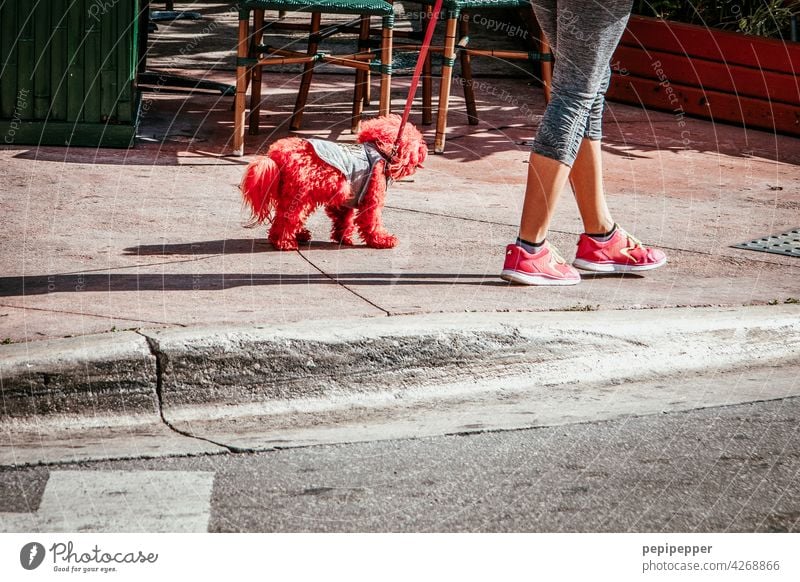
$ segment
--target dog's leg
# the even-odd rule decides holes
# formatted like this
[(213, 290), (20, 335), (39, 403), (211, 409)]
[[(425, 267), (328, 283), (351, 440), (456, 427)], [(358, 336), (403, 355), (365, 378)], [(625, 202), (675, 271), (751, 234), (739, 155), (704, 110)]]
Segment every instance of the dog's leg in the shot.
[(306, 243), (312, 240), (312, 235), (310, 231), (306, 228), (302, 228), (297, 231), (295, 236), (297, 241), (300, 243)]
[(333, 223), (331, 234), (331, 240), (340, 244), (351, 246), (354, 244), (352, 239), (354, 231), (354, 209), (344, 206), (326, 206), (326, 212)]
[(281, 199), (276, 206), (272, 224), (269, 230), (268, 238), (275, 248), (281, 250), (294, 250), (298, 249), (298, 240), (297, 235), (302, 226), (301, 222), (302, 210), (296, 200), (290, 199)]
[(383, 229), (381, 216), (386, 193), (385, 162), (378, 162), (378, 165), (371, 178), (363, 200), (355, 219), (355, 223), (361, 237), (367, 246), (374, 248), (391, 248), (397, 245), (397, 238)]
[(382, 225), (381, 215), (382, 207), (377, 205), (368, 205), (360, 209), (355, 219), (355, 223), (359, 231), (360, 236), (368, 247), (375, 248), (393, 248), (397, 243), (397, 238), (385, 230)]
[(285, 219), (276, 217), (272, 224), (268, 234), (268, 238), (274, 247), (279, 250), (298, 250), (298, 242), (296, 237), (294, 227), (289, 227)]

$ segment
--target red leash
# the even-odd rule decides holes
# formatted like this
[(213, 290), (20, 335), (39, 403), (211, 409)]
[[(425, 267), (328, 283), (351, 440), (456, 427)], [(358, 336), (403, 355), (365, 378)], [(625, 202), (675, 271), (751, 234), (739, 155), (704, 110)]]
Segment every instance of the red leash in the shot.
[(423, 42), (415, 68), (401, 121), (396, 140), (392, 149), (391, 157), (393, 158), (396, 154), (405, 126), (407, 122), (418, 85), (422, 70), (424, 64), (430, 47), (436, 23), (440, 14), (443, 0), (436, 0), (431, 14), (431, 18), (427, 26)]

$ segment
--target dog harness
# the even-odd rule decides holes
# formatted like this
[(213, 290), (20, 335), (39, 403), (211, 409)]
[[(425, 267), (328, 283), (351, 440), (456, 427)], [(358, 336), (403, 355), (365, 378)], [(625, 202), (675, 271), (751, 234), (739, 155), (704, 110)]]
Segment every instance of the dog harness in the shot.
[(378, 162), (386, 159), (382, 153), (371, 144), (344, 144), (323, 140), (310, 138), (305, 140), (310, 143), (319, 157), (325, 162), (343, 173), (350, 183), (352, 196), (346, 205), (353, 208), (358, 208), (362, 202), (370, 179)]

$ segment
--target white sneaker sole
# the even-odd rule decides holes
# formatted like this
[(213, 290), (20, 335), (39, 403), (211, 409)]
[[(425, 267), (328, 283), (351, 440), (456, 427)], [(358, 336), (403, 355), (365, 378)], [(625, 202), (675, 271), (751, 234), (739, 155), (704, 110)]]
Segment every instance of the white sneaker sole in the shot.
[(544, 275), (529, 275), (511, 270), (503, 270), (501, 274), (502, 279), (509, 282), (527, 285), (542, 286), (564, 286), (575, 285), (579, 283), (581, 279), (559, 279), (548, 277)]
[(666, 258), (660, 262), (648, 265), (628, 265), (610, 264), (596, 263), (579, 259), (574, 259), (573, 267), (586, 271), (609, 273), (615, 272), (620, 273), (635, 272), (651, 270), (662, 267), (668, 262)]

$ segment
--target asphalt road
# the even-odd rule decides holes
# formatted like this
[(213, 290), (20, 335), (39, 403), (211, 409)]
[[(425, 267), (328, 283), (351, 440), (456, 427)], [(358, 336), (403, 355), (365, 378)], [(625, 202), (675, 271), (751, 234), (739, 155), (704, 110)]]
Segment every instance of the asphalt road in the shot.
[[(773, 401), (546, 428), (291, 449), (254, 454), (232, 454), (130, 461), (111, 461), (0, 471), (0, 530), (140, 531), (287, 532), (301, 531), (488, 532), (505, 531), (576, 532), (733, 532), (800, 531), (800, 397)], [(81, 495), (90, 500), (79, 513), (70, 507), (82, 503)]]

